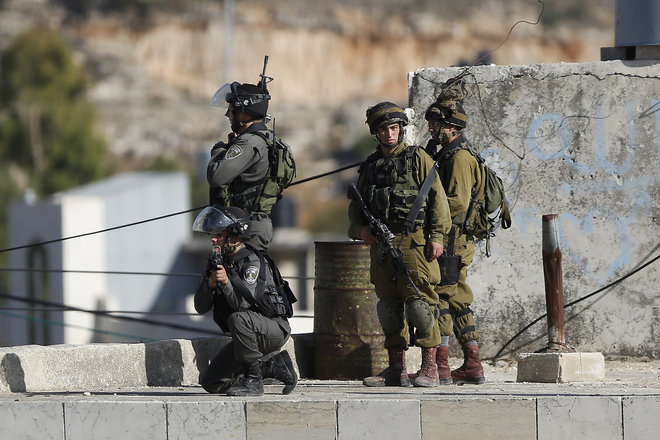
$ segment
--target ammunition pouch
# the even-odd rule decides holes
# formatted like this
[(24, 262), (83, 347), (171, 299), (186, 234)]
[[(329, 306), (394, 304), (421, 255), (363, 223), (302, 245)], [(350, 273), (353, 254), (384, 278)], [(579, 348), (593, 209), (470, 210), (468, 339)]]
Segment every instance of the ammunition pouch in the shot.
[(452, 285), (458, 283), (461, 263), (461, 255), (452, 255), (442, 254), (437, 260), (440, 268), (441, 276), (441, 280), (440, 285)]

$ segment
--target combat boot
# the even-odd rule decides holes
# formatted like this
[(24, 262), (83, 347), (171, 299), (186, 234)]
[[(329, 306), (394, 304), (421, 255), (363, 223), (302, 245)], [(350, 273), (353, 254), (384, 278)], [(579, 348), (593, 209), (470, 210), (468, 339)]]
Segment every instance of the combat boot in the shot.
[(237, 384), (232, 386), (227, 390), (226, 394), (230, 396), (260, 396), (264, 394), (263, 382), (261, 375), (261, 370), (260, 361), (245, 366), (244, 377)]
[(282, 394), (290, 394), (296, 386), (298, 379), (298, 377), (289, 354), (286, 350), (285, 350), (278, 353), (266, 361), (261, 364), (261, 372), (264, 379), (269, 378), (273, 378), (281, 382), (285, 385), (282, 391)]
[[(438, 373), (439, 385), (445, 385), (452, 384), (452, 380), (448, 360), (449, 346), (438, 346), (436, 353), (436, 362)], [(416, 372), (408, 374), (409, 380), (414, 381), (420, 374), (421, 369)]]
[(484, 371), (479, 358), (478, 345), (474, 344), (467, 344), (463, 343), (462, 347), (464, 354), (464, 362), (462, 366), (456, 369), (451, 371), (451, 377), (454, 383), (461, 384), (481, 384), (485, 382)]
[(413, 382), (413, 386), (420, 387), (435, 387), (439, 385), (438, 374), (438, 369), (436, 363), (436, 357), (437, 347), (433, 347), (431, 348), (422, 348), (422, 363), (420, 368), (418, 377)]
[(363, 385), (370, 387), (391, 386), (403, 386), (405, 387), (410, 385), (410, 380), (407, 373), (405, 362), (405, 351), (402, 349), (388, 349), (389, 365), (388, 367), (376, 376), (367, 377), (363, 379)]
[(447, 346), (438, 346), (436, 352), (436, 356), (435, 358), (438, 372), (438, 376), (439, 384), (451, 384), (452, 380), (450, 368), (448, 361), (449, 347)]

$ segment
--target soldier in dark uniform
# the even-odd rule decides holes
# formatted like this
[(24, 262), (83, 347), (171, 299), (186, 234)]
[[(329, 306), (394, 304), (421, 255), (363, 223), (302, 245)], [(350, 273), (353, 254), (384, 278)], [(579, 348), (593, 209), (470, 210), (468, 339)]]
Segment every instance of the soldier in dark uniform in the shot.
[[(449, 307), (454, 323), (454, 332), (461, 344), (464, 356), (463, 366), (451, 371), (451, 377), (454, 383), (468, 383), (479, 384), (485, 381), (484, 371), (479, 357), (478, 346), (480, 335), (476, 328), (474, 316), (470, 307), (474, 298), (472, 290), (466, 281), (468, 267), (472, 262), (475, 252), (474, 237), (461, 230), (472, 198), (481, 186), (482, 177), (479, 164), (476, 158), (478, 154), (470, 145), (461, 130), (466, 127), (467, 118), (459, 98), (456, 88), (448, 89), (445, 96), (441, 95), (427, 110), (425, 115), (432, 138), (426, 146), (426, 151), (436, 162), (439, 175), (448, 200), (454, 230), (456, 235), (454, 252), (461, 257), (460, 270), (457, 284), (437, 287), (439, 295), (447, 295), (449, 299)], [(438, 368), (445, 371), (449, 371), (449, 365), (444, 361)]]
[(265, 120), (270, 96), (264, 83), (259, 85), (235, 82), (223, 85), (211, 98), (211, 105), (227, 108), (225, 115), (229, 119), (232, 131), (228, 138), (228, 142), (218, 142), (211, 148), (211, 157), (207, 169), (207, 179), (210, 185), (210, 204), (216, 206), (237, 206), (250, 214), (251, 235), (246, 242), (258, 249), (267, 250), (273, 235), (273, 230), (270, 213), (277, 200), (277, 195), (265, 193), (269, 170), (268, 139), (272, 139), (272, 132), (266, 126)]
[(439, 297), (434, 287), (441, 279), (439, 265), (432, 261), (441, 255), (443, 238), (450, 228), (449, 208), (437, 175), (415, 220), (413, 233), (403, 234), (403, 224), (425, 178), (432, 171), (433, 161), (420, 147), (410, 146), (403, 140), (403, 129), (409, 121), (403, 109), (390, 102), (383, 102), (367, 109), (367, 124), (378, 142), (376, 149), (361, 166), (356, 186), (373, 216), (383, 222), (395, 236), (393, 244), (401, 251), (404, 264), (410, 271), (412, 280), (420, 293), (420, 298), (404, 273), (399, 275), (389, 256), (381, 253), (364, 215), (356, 201), (352, 200), (349, 206), (349, 238), (363, 240), (372, 247), (370, 273), (378, 299), (377, 312), (385, 337), (385, 345), (389, 358), (389, 366), (377, 376), (364, 378), (363, 384), (367, 386), (410, 386), (405, 364), (405, 354), (410, 342), (408, 324), (415, 329), (415, 345), (422, 348), (422, 366), (419, 375), (413, 381), (413, 385), (428, 387), (438, 386), (438, 375), (435, 360), (436, 352), (442, 341), (442, 336), (451, 334), (451, 321), (446, 300)]
[(243, 239), (249, 236), (249, 215), (237, 207), (220, 208), (208, 207), (196, 217), (192, 230), (210, 234), (216, 257), (209, 260), (209, 266), (194, 297), (195, 310), (202, 315), (212, 308), (214, 321), (226, 332), (231, 332), (232, 341), (217, 354), (203, 374), (200, 382), (204, 389), (211, 393), (225, 393), (234, 396), (258, 396), (264, 393), (263, 378), (274, 378), (284, 383), (283, 394), (288, 394), (296, 387), (297, 375), (287, 351), (279, 351), (290, 336), (291, 330), (287, 318), (291, 313), (290, 305), (275, 285), (273, 274), (273, 269), (260, 251), (254, 250), (244, 244)]

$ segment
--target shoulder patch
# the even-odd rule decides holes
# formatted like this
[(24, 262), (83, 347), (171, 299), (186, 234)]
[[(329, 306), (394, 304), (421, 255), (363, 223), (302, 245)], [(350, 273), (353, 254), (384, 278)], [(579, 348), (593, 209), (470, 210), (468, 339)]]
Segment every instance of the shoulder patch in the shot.
[(243, 151), (241, 147), (237, 145), (232, 145), (227, 151), (225, 155), (225, 160), (229, 160), (238, 157)]
[(243, 276), (245, 281), (249, 284), (253, 284), (257, 281), (259, 270), (256, 266), (249, 265), (244, 271), (244, 272)]

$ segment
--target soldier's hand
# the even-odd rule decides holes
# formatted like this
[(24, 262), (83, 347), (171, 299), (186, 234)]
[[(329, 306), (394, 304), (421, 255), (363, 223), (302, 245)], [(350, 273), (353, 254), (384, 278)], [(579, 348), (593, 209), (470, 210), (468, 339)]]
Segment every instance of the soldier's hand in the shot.
[(429, 241), (426, 246), (426, 256), (429, 261), (432, 261), (436, 259), (441, 255), (443, 251), (443, 247), (442, 244)]
[(208, 281), (208, 288), (213, 289), (217, 286), (223, 287), (229, 282), (227, 273), (223, 265), (218, 265), (216, 269), (211, 271), (211, 275)]
[(378, 243), (377, 239), (373, 234), (370, 227), (369, 226), (365, 226), (361, 229), (360, 234), (360, 238), (364, 241), (369, 245), (375, 245)]

